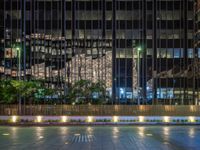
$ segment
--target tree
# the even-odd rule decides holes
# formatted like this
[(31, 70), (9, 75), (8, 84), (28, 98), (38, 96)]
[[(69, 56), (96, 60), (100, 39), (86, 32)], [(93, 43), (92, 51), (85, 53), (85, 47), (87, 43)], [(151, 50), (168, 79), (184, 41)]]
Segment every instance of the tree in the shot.
[(11, 80), (11, 83), (15, 90), (15, 94), (16, 93), (22, 97), (27, 98), (34, 94), (34, 93), (38, 90), (36, 89), (40, 87), (40, 83), (38, 82), (31, 81), (27, 81), (19, 80), (21, 81), (17, 80)]
[(81, 104), (84, 103), (89, 100), (90, 90), (90, 86), (91, 82), (88, 80), (80, 80), (78, 81), (73, 85), (69, 88), (69, 91), (67, 97), (70, 101), (71, 103), (74, 102)]
[(102, 104), (106, 102), (105, 100), (106, 98), (106, 86), (104, 82), (102, 81), (97, 81), (99, 82), (92, 83), (90, 89), (92, 96), (92, 103), (98, 104)]
[[(29, 81), (19, 80), (1, 79), (0, 82), (0, 103), (16, 103), (19, 98), (19, 96), (23, 98), (24, 98), (26, 103), (32, 103), (32, 99), (33, 100), (38, 103), (45, 102), (52, 102), (51, 100), (56, 98), (57, 100), (59, 99), (63, 99), (62, 94), (60, 89), (52, 89), (45, 86), (45, 82), (39, 81)], [(101, 104), (105, 103), (106, 97), (106, 87), (104, 82), (100, 81), (96, 82), (92, 82), (89, 80), (80, 80), (75, 83), (75, 84), (70, 86), (68, 92), (67, 97), (68, 101), (70, 104), (74, 102), (78, 104), (86, 104), (90, 103)], [(43, 101), (46, 99), (48, 101)]]
[(41, 100), (43, 100), (47, 98), (47, 96), (50, 97), (54, 94), (56, 93), (55, 90), (56, 89), (51, 89), (44, 86), (42, 86), (38, 88), (34, 94), (34, 100), (37, 102), (41, 102)]
[(79, 80), (73, 85), (69, 88), (69, 91), (67, 97), (71, 104), (72, 103), (74, 102), (80, 104), (97, 103), (103, 103), (104, 99), (105, 101), (106, 90), (104, 82), (100, 81), (94, 83), (89, 80)]
[(1, 79), (0, 82), (0, 101), (1, 103), (5, 103), (8, 104), (13, 103), (15, 102), (17, 97), (16, 96), (15, 89), (11, 83), (11, 80), (9, 80)]
[(39, 89), (44, 89), (43, 96), (44, 94), (43, 98), (46, 95), (50, 95), (48, 94), (52, 93), (52, 90), (48, 89), (39, 81), (31, 81), (17, 80), (5, 79), (1, 79), (0, 82), (0, 102), (3, 103), (9, 104), (10, 103), (16, 103), (19, 96), (23, 97), (24, 98), (29, 101), (33, 98), (35, 99), (34, 95), (39, 92)]

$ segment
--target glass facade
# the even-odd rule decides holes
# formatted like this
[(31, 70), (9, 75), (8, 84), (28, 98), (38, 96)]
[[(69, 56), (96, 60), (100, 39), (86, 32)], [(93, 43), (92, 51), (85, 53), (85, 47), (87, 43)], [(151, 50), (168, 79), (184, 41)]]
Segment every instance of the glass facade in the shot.
[[(200, 56), (200, 0), (195, 0), (194, 5), (195, 14), (194, 18), (195, 20), (194, 27), (194, 31), (195, 35), (194, 36), (194, 80), (195, 84), (194, 86), (196, 90), (197, 93), (199, 93), (199, 89), (200, 84), (199, 79), (200, 81), (199, 76), (199, 72), (200, 58), (199, 60)], [(200, 100), (199, 102), (200, 96), (199, 94), (197, 95), (196, 99), (196, 103), (200, 105)]]
[[(194, 6), (198, 3), (193, 0), (0, 0), (0, 74), (1, 78), (18, 78), (26, 80), (34, 80), (41, 79), (45, 81), (49, 87), (60, 89), (62, 95), (66, 95), (69, 85), (81, 79), (88, 79), (94, 82), (101, 80), (106, 83), (107, 90), (114, 103), (149, 104), (198, 104), (200, 98), (199, 87), (199, 80), (196, 76), (194, 62), (198, 62), (200, 54), (198, 46), (194, 47)], [(198, 13), (195, 18), (199, 20)]]

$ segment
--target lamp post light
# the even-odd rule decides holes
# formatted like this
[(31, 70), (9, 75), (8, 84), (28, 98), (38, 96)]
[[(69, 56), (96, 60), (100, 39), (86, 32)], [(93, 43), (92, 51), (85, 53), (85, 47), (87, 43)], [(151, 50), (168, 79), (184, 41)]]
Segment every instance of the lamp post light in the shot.
[(138, 77), (138, 92), (137, 90), (138, 95), (137, 100), (138, 98), (138, 105), (140, 105), (140, 98), (139, 94), (140, 86), (140, 53), (142, 50), (142, 48), (141, 47), (137, 47), (137, 61), (138, 59), (137, 63)]

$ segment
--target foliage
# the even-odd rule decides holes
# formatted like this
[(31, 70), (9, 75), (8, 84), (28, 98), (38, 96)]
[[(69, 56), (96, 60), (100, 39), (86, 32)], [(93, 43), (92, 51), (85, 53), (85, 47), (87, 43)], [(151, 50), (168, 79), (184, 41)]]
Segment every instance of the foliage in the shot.
[(33, 98), (36, 100), (35, 94), (39, 93), (40, 90), (43, 89), (43, 95), (41, 96), (46, 97), (44, 96), (53, 94), (53, 90), (46, 88), (42, 82), (38, 81), (31, 81), (17, 80), (5, 79), (1, 79), (0, 82), (0, 103), (5, 103), (9, 104), (12, 103), (16, 103), (19, 96), (29, 100), (29, 99)]
[(11, 79), (1, 79), (0, 82), (0, 103), (7, 103), (5, 104), (17, 103), (20, 97), (24, 99), (26, 103), (32, 103), (33, 101), (39, 103), (49, 103), (56, 102), (56, 100), (67, 98), (67, 102), (71, 104), (73, 103), (80, 104), (101, 104), (105, 103), (106, 95), (106, 87), (104, 82), (100, 81), (96, 82), (92, 82), (89, 80), (81, 80), (77, 81), (74, 85), (70, 85), (70, 86), (67, 92), (67, 96), (63, 97), (61, 90), (57, 89), (46, 88), (45, 81), (40, 80), (34, 81), (15, 80)]
[(46, 96), (50, 96), (54, 94), (55, 92), (55, 90), (48, 88), (44, 87), (40, 88), (42, 87), (39, 87), (34, 94), (34, 97), (37, 102), (40, 102), (41, 100), (46, 98)]
[(0, 102), (3, 103), (10, 103), (14, 102), (14, 101), (16, 97), (15, 93), (12, 91), (15, 91), (15, 89), (11, 83), (11, 80), (0, 80)]
[(20, 95), (22, 97), (28, 97), (30, 96), (37, 91), (37, 88), (40, 87), (40, 84), (36, 82), (30, 81), (29, 82), (21, 80), (20, 81), (18, 80), (11, 80), (11, 83), (15, 90), (15, 93)]
[(70, 103), (85, 104), (91, 103), (100, 104), (104, 102), (106, 93), (106, 87), (104, 83), (105, 82), (99, 81), (94, 83), (89, 80), (79, 80), (73, 85), (69, 88), (68, 94), (67, 97), (69, 102), (70, 100)]

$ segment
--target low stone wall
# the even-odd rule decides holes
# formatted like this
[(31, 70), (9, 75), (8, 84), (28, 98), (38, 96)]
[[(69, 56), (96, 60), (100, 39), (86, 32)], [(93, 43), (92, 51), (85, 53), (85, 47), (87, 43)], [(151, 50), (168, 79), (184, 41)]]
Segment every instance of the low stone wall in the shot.
[(105, 124), (103, 125), (122, 124), (172, 124), (200, 124), (200, 117), (194, 116), (166, 116), (0, 116), (0, 124), (3, 125), (7, 124), (12, 125), (76, 125), (82, 125), (86, 124), (95, 125), (100, 125)]

